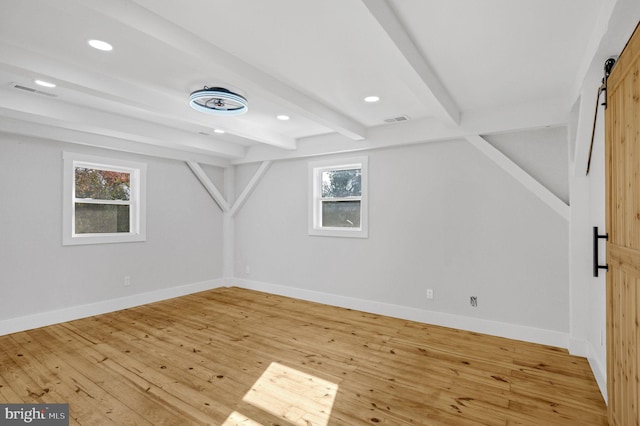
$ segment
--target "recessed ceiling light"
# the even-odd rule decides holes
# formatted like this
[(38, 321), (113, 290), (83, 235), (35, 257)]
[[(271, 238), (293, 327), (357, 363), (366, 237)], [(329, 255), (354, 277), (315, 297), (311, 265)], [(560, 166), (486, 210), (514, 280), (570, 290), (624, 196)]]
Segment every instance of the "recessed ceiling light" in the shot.
[(368, 96), (364, 98), (364, 101), (370, 103), (378, 102), (381, 99), (377, 96)]
[(33, 81), (35, 82), (35, 83), (43, 87), (51, 88), (55, 88), (56, 86), (56, 84), (41, 80), (37, 79)]
[(219, 129), (215, 129), (214, 132), (218, 134), (224, 134), (225, 132), (225, 130)]
[(287, 115), (279, 115), (275, 118), (279, 119), (277, 120), (286, 121), (290, 119), (291, 118)]
[(113, 50), (113, 46), (105, 41), (93, 39), (88, 41), (88, 44), (92, 47), (99, 50), (104, 51), (109, 51)]

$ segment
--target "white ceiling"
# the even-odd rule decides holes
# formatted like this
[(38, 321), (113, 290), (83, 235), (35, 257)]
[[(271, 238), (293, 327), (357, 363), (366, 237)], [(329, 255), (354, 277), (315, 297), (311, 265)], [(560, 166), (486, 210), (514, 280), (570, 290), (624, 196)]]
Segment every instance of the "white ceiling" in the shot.
[[(416, 138), (446, 139), (468, 134), (483, 134), (565, 124), (593, 51), (594, 38), (604, 10), (615, 0), (235, 0), (3, 0), (0, 15), (0, 130), (140, 152), (153, 152), (212, 163), (219, 161), (235, 163), (313, 153), (348, 151), (353, 148), (411, 141)], [(221, 86), (241, 93), (249, 100), (249, 112), (239, 117), (219, 117), (194, 111), (188, 107), (188, 94), (205, 86)], [(101, 52), (88, 47), (88, 39), (102, 39), (115, 46), (112, 52)], [(53, 90), (34, 85), (35, 78), (58, 84)], [(385, 125), (385, 119), (405, 115), (410, 121)], [(368, 104), (362, 100), (366, 95), (380, 95), (380, 103)], [(14, 84), (37, 89), (41, 94), (17, 89)], [(279, 113), (292, 117), (286, 123), (275, 119)], [(227, 130), (225, 135), (214, 134), (215, 128)]]

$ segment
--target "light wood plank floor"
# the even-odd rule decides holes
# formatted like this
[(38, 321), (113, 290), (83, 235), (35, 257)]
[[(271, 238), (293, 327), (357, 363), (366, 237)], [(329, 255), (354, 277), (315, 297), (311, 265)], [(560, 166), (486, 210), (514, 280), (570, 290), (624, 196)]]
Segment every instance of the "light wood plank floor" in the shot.
[(70, 403), (71, 424), (92, 425), (188, 425), (192, 424), (233, 425), (350, 425), (371, 424), (406, 425), (607, 425), (605, 405), (586, 360), (568, 355), (565, 350), (348, 310), (237, 288), (222, 288), (122, 311), (0, 337), (0, 402)]

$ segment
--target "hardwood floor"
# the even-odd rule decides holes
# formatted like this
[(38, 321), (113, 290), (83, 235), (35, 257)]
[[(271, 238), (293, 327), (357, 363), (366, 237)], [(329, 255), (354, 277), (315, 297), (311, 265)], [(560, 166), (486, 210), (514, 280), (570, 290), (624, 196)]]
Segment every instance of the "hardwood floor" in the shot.
[(218, 289), (113, 313), (0, 337), (0, 402), (70, 403), (71, 425), (185, 425), (194, 424), (231, 425), (349, 425), (370, 424), (407, 425), (607, 425), (606, 408), (586, 359), (570, 356), (565, 350), (332, 307), (238, 288)]

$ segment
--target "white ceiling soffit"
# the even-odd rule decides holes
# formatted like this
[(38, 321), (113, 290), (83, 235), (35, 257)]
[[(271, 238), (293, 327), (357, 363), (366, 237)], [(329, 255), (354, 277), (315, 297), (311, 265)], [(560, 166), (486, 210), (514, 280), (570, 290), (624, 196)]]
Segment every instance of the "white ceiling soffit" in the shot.
[[(128, 139), (138, 152), (141, 146), (157, 147), (162, 153), (178, 151), (234, 163), (338, 152), (430, 140), (439, 140), (567, 123), (570, 106), (575, 102), (575, 84), (594, 49), (594, 26), (602, 34), (602, 13), (613, 10), (610, 4), (633, 0), (388, 0), (191, 0), (184, 2), (169, 0), (3, 0), (3, 12), (0, 16), (0, 119), (0, 130), (28, 132), (30, 122), (36, 130), (48, 125), (60, 135), (95, 135), (95, 142), (113, 138), (121, 148)], [(206, 86), (221, 86), (240, 93), (249, 100), (249, 113), (235, 117), (220, 117), (193, 111), (188, 105), (189, 94)], [(111, 42), (115, 50), (105, 53), (88, 48), (87, 40), (95, 38)], [(34, 79), (48, 80), (58, 85), (53, 90), (34, 86)], [(368, 95), (380, 96), (380, 102), (368, 104), (362, 101)], [(385, 125), (385, 119), (404, 116), (408, 120)], [(274, 119), (280, 113), (292, 117), (287, 122)], [(42, 92), (36, 93), (14, 88), (16, 84)]]

